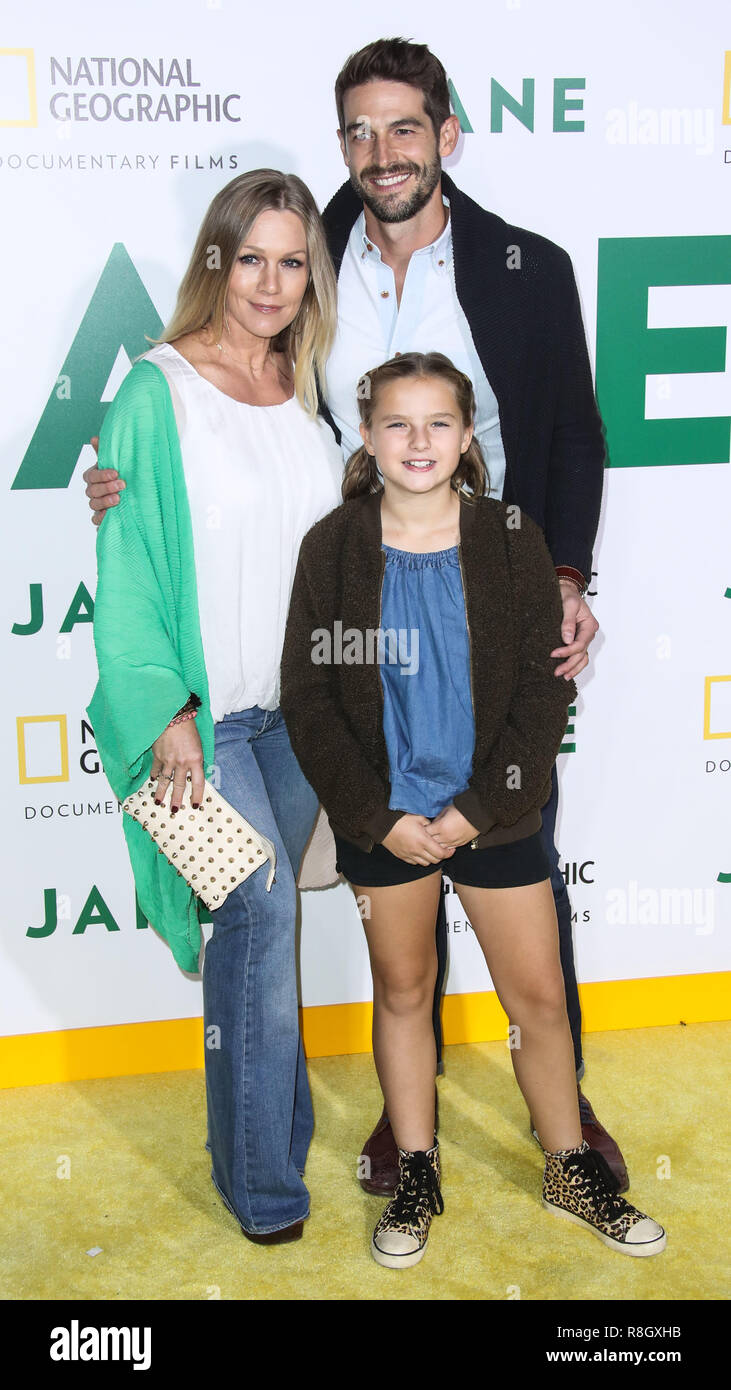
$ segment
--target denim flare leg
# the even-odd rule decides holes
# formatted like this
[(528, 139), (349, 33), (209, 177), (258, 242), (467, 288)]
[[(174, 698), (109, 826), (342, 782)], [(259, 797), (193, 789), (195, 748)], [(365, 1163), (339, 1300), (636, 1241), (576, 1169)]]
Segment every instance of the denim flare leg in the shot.
[(266, 865), (241, 884), (212, 916), (213, 930), (204, 952), (203, 985), (206, 1094), (213, 1182), (225, 1203), (248, 1233), (270, 1233), (307, 1217), (310, 1198), (302, 1177), (312, 1133), (313, 1117), (304, 1053), (299, 1029), (295, 943), (297, 893), (295, 882), (301, 856), (314, 822), (318, 802), (293, 753), (281, 711), (254, 707), (227, 716), (215, 726), (215, 759), (221, 794), (277, 847), (276, 878), (268, 894)]

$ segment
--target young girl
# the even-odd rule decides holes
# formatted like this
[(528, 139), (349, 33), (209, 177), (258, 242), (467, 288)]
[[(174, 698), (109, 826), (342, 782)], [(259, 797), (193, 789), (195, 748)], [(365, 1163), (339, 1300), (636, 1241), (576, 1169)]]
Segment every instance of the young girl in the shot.
[(283, 655), (281, 705), (295, 754), (330, 818), (341, 871), (366, 903), (365, 927), (373, 976), (375, 1062), (399, 1150), (400, 1184), (374, 1229), (371, 1250), (379, 1264), (402, 1269), (422, 1259), (433, 1215), (443, 1211), (435, 1120), (435, 1053), (432, 1006), (437, 963), (433, 927), (444, 867), (468, 916), (520, 1046), (510, 1049), (514, 1070), (545, 1154), (543, 1202), (548, 1209), (590, 1228), (611, 1248), (630, 1255), (653, 1255), (665, 1247), (664, 1229), (621, 1198), (605, 1160), (582, 1140), (572, 1046), (559, 955), (557, 921), (540, 831), (540, 809), (550, 793), (550, 776), (576, 690), (574, 682), (556, 678), (550, 653), (559, 642), (562, 610), (556, 574), (541, 531), (521, 510), (487, 498), (485, 464), (473, 432), (475, 404), (471, 383), (442, 353), (413, 353), (392, 359), (363, 377), (358, 390), (363, 445), (346, 465), (342, 505), (312, 527), (302, 543), (291, 600)]

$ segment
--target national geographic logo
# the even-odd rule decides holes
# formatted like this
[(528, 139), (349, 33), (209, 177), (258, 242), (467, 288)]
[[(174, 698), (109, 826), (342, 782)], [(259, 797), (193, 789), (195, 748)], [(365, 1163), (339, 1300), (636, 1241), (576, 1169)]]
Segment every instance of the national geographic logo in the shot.
[(33, 50), (18, 48), (0, 48), (0, 126), (17, 128), (24, 127), (36, 127), (38, 123), (35, 65)]
[[(67, 714), (19, 715), (16, 719), (18, 759), (18, 778), (20, 785), (32, 785), (70, 781), (70, 752)], [(101, 770), (92, 727), (84, 718), (79, 723), (79, 738), (78, 767), (85, 774), (97, 774)], [(26, 819), (33, 819), (36, 811), (26, 807)]]
[(53, 121), (65, 123), (182, 124), (240, 123), (240, 93), (207, 92), (194, 74), (192, 59), (172, 57), (52, 56), (48, 59), (47, 82), (38, 95), (35, 54), (32, 49), (0, 49), (0, 127), (39, 126), (39, 110), (48, 112)]
[[(22, 786), (36, 786), (40, 784), (69, 783), (76, 771), (93, 776), (101, 773), (101, 765), (92, 727), (84, 717), (71, 725), (79, 731), (71, 740), (67, 714), (17, 716), (18, 776)], [(41, 793), (23, 807), (23, 820), (36, 825), (49, 821), (122, 816), (121, 803), (115, 797), (93, 801), (86, 790), (75, 799), (65, 800), (72, 792), (64, 791), (59, 799), (42, 800), (43, 796), (49, 797), (49, 792)], [(86, 785), (95, 788), (91, 795), (98, 794), (98, 783)]]
[(704, 699), (703, 736), (704, 740), (731, 739), (731, 674), (707, 676), (704, 683)]
[(67, 782), (69, 778), (69, 755), (67, 721), (66, 714), (50, 715), (20, 716), (16, 718), (19, 779), (20, 785), (54, 782)]

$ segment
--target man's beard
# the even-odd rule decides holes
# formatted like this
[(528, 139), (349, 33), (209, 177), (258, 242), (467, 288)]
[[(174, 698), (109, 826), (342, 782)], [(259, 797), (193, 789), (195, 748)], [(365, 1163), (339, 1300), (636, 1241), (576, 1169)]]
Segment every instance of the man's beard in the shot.
[(415, 176), (415, 182), (409, 195), (404, 201), (397, 202), (386, 188), (380, 194), (372, 192), (372, 185), (366, 181), (370, 176), (366, 170), (366, 179), (362, 180), (354, 171), (350, 171), (350, 181), (355, 191), (372, 213), (383, 223), (399, 223), (414, 217), (428, 202), (441, 177), (441, 160), (437, 154), (433, 161), (423, 166), (407, 163), (392, 172), (410, 173)]

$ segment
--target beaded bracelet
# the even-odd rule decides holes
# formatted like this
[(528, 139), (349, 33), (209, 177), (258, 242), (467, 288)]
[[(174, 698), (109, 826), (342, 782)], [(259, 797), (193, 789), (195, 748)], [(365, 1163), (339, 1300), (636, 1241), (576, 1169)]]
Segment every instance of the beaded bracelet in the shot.
[(178, 713), (169, 723), (167, 727), (170, 728), (187, 720), (196, 718), (196, 709)]
[(185, 703), (169, 723), (167, 727), (171, 727), (187, 719), (194, 717), (201, 704), (200, 698), (192, 692)]

